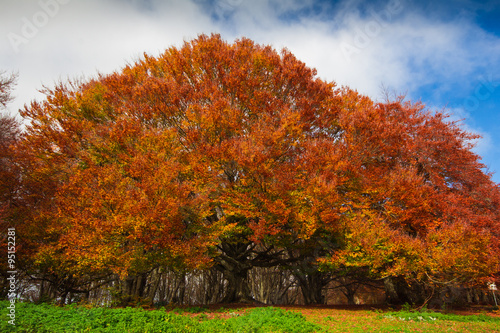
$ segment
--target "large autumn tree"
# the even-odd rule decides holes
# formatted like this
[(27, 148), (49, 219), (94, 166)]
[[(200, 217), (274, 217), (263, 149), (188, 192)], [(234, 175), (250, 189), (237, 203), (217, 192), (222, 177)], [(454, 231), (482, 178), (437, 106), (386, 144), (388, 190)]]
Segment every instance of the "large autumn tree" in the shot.
[(484, 172), (478, 158), (468, 145), (472, 137), (441, 115), (404, 101), (377, 103), (349, 89), (318, 79), (315, 72), (285, 50), (280, 53), (244, 38), (228, 44), (217, 35), (203, 35), (179, 48), (170, 48), (158, 57), (147, 56), (115, 73), (80, 82), (63, 83), (45, 91), (46, 99), (26, 107), (21, 114), (30, 122), (17, 149), (23, 152), (22, 164), (29, 211), (23, 224), (33, 269), (44, 271), (63, 293), (81, 291), (92, 274), (121, 276), (124, 293), (140, 296), (146, 273), (159, 266), (183, 269), (215, 267), (223, 273), (228, 284), (226, 302), (252, 299), (245, 280), (251, 267), (283, 266), (294, 269), (305, 283), (314, 284), (319, 273), (314, 262), (321, 257), (328, 271), (360, 270), (374, 278), (389, 277), (468, 281), (491, 276), (498, 268), (498, 188)]

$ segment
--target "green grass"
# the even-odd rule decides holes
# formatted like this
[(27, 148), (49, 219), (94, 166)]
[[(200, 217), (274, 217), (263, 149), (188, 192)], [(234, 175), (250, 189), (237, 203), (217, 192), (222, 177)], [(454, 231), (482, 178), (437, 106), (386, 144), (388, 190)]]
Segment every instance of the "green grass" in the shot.
[[(0, 323), (1, 332), (95, 332), (135, 332), (139, 333), (148, 332), (313, 332), (322, 330), (319, 325), (309, 322), (301, 314), (272, 307), (260, 308), (255, 308), (240, 314), (229, 312), (226, 319), (219, 318), (209, 319), (206, 313), (200, 313), (200, 307), (191, 311), (187, 309), (178, 312), (199, 314), (195, 316), (183, 315), (172, 311), (168, 312), (162, 309), (149, 311), (137, 308), (89, 308), (74, 306), (59, 307), (46, 304), (37, 305), (29, 303), (17, 303), (16, 308), (16, 324), (15, 328), (5, 320)], [(0, 302), (0, 307), (7, 308), (7, 302)]]
[(323, 308), (292, 308), (288, 310), (272, 307), (264, 307), (244, 309), (227, 309), (211, 310), (201, 307), (148, 310), (137, 308), (92, 308), (73, 305), (62, 307), (46, 304), (16, 303), (16, 327), (11, 326), (6, 315), (8, 303), (0, 300), (2, 318), (0, 325), (0, 332), (118, 332), (122, 333), (143, 332), (310, 332), (485, 332), (500, 332), (500, 318), (484, 314), (466, 316), (428, 311), (414, 312), (409, 310), (388, 312), (359, 310), (342, 310)]

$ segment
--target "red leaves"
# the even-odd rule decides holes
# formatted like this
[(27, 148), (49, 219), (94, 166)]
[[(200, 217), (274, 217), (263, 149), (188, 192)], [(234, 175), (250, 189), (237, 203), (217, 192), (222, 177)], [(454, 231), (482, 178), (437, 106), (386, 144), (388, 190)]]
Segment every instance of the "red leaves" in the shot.
[[(39, 179), (34, 196), (39, 197), (31, 224), (42, 219), (50, 221), (57, 232), (57, 242), (40, 245), (40, 254), (50, 247), (65, 260), (73, 260), (85, 266), (107, 267), (121, 273), (145, 266), (143, 261), (205, 266), (215, 244), (232, 237), (234, 242), (263, 241), (282, 245), (297, 240), (314, 240), (320, 233), (341, 248), (332, 254), (338, 262), (348, 266), (369, 266), (374, 274), (410, 275), (414, 272), (449, 276), (438, 267), (451, 267), (435, 256), (436, 241), (456, 244), (468, 234), (489, 243), (484, 251), (498, 250), (499, 188), (483, 173), (479, 158), (470, 151), (469, 141), (475, 138), (447, 120), (444, 115), (425, 110), (425, 106), (402, 101), (376, 103), (348, 88), (335, 89), (335, 85), (315, 78), (316, 73), (287, 51), (280, 53), (244, 38), (231, 44), (214, 35), (200, 37), (178, 49), (171, 48), (158, 58), (148, 56), (118, 72), (81, 84), (60, 85), (47, 92), (46, 102), (33, 104), (22, 112), (31, 122), (19, 148), (26, 152), (26, 179)], [(480, 262), (467, 277), (489, 274), (496, 269), (486, 270), (479, 242), (464, 242), (454, 255)]]
[[(367, 103), (353, 103), (348, 100), (356, 97), (349, 92), (345, 95), (348, 102), (340, 112), (340, 126), (344, 129), (340, 145), (345, 147), (351, 172), (343, 188), (341, 199), (350, 209), (343, 214), (347, 233), (346, 248), (338, 253), (335, 260), (345, 265), (366, 266), (376, 270), (380, 275), (398, 275), (444, 281), (454, 280), (468, 283), (498, 271), (498, 228), (499, 224), (497, 204), (498, 188), (481, 169), (478, 156), (471, 152), (469, 142), (476, 137), (461, 130), (456, 124), (447, 122), (444, 114), (427, 112), (422, 105), (399, 101), (371, 106)], [(399, 248), (404, 244), (404, 251), (396, 255), (392, 252), (376, 252), (373, 245), (382, 242), (386, 248)], [(380, 269), (379, 261), (389, 255), (394, 262)], [(444, 250), (431, 240), (440, 238), (440, 244), (448, 244)], [(488, 193), (481, 200), (477, 194), (487, 188)], [(364, 254), (354, 256), (352, 248), (357, 248)], [(368, 221), (380, 223), (376, 226), (366, 228)], [(459, 269), (466, 262), (470, 263), (468, 267)]]

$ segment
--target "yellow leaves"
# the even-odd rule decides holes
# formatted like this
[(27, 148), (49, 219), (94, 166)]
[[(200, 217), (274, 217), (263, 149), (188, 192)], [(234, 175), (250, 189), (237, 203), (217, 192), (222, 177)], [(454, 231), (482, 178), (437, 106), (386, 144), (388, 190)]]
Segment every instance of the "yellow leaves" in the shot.
[(417, 274), (420, 269), (423, 244), (417, 239), (413, 239), (390, 228), (388, 224), (383, 220), (374, 216), (359, 214), (352, 214), (350, 219), (342, 236), (343, 245), (341, 250), (336, 251), (334, 260), (338, 260), (338, 265), (348, 267), (361, 267), (368, 268), (374, 276), (394, 275)]
[(500, 262), (500, 260), (491, 246), (491, 235), (475, 231), (473, 228), (465, 223), (454, 223), (442, 227), (431, 232), (427, 237), (430, 244), (426, 251), (426, 264), (429, 270), (430, 275), (434, 280), (445, 281), (455, 279), (465, 282), (473, 281), (482, 276), (486, 276), (495, 272)]
[(236, 223), (227, 223), (229, 224), (225, 224), (220, 228), (219, 232), (222, 237), (223, 237), (227, 234), (229, 234), (234, 231), (237, 227), (238, 224)]

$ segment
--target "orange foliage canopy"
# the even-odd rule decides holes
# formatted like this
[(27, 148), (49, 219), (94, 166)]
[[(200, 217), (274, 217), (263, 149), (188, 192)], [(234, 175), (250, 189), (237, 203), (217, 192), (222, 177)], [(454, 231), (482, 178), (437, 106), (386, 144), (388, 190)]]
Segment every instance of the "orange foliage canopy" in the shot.
[(447, 120), (444, 114), (429, 112), (421, 105), (397, 100), (392, 102), (376, 103), (352, 90), (316, 78), (316, 74), (285, 49), (280, 53), (244, 38), (229, 44), (216, 35), (202, 36), (177, 48), (170, 48), (158, 57), (148, 56), (118, 72), (81, 83), (60, 84), (53, 89), (45, 89), (46, 101), (32, 103), (21, 114), (30, 121), (18, 150), (23, 152), (27, 186), (31, 186), (29, 218), (25, 221), (26, 238), (31, 238), (32, 255), (38, 265), (65, 266), (72, 275), (108, 269), (125, 276), (159, 264), (180, 267), (206, 267), (217, 254), (216, 246), (223, 240), (246, 241), (284, 246), (319, 237), (328, 238), (329, 257), (321, 259), (327, 268), (366, 267), (376, 276), (398, 275), (447, 280), (459, 277), (464, 281), (490, 276), (499, 270), (499, 189), (483, 171), (478, 156), (471, 152), (470, 140), (475, 138)]
[(353, 112), (343, 113), (340, 121), (344, 129), (343, 144), (353, 154), (350, 163), (356, 166), (348, 181), (351, 185), (345, 192), (343, 221), (344, 225), (342, 249), (333, 255), (331, 259), (321, 261), (331, 267), (368, 267), (375, 276), (401, 276), (427, 280), (436, 283), (477, 283), (499, 271), (499, 216), (500, 198), (498, 185), (491, 181), (490, 175), (485, 174), (479, 157), (471, 151), (473, 140), (478, 137), (465, 132), (455, 123), (446, 121), (446, 115), (425, 110), (423, 105), (404, 102), (400, 99), (394, 102), (379, 103), (368, 108), (358, 108)]

